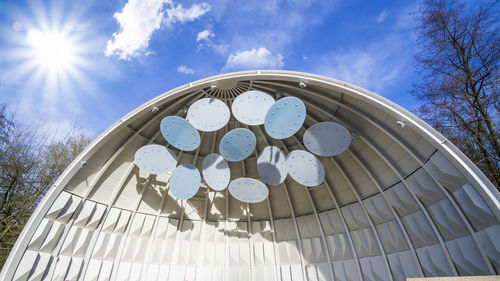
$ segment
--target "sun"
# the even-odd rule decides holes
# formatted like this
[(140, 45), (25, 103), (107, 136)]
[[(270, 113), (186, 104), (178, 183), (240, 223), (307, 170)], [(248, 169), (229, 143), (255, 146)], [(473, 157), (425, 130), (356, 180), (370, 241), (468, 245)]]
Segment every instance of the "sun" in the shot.
[[(105, 38), (95, 26), (98, 19), (87, 8), (91, 6), (84, 5), (79, 1), (44, 0), (44, 1), (20, 1), (9, 6), (10, 18), (0, 23), (0, 28), (4, 34), (1, 38), (7, 38), (1, 47), (0, 59), (3, 70), (7, 70), (0, 74), (1, 81), (10, 87), (8, 91), (7, 102), (17, 104), (26, 118), (26, 124), (33, 123), (40, 124), (40, 133), (47, 136), (53, 135), (59, 139), (62, 132), (66, 131), (69, 124), (81, 116), (93, 118), (90, 112), (83, 110), (87, 104), (100, 104), (102, 95), (101, 79), (106, 78), (109, 72), (101, 71), (109, 66), (108, 61), (103, 60), (104, 54)], [(4, 97), (0, 91), (0, 97)]]
[(52, 73), (59, 73), (67, 71), (76, 64), (77, 52), (78, 47), (72, 39), (61, 31), (44, 31), (34, 28), (28, 31), (27, 36), (27, 41), (29, 48), (29, 56), (33, 63), (45, 71)]
[(43, 99), (55, 101), (59, 100), (62, 95), (69, 96), (77, 88), (85, 91), (93, 86), (89, 81), (89, 75), (94, 75), (96, 68), (96, 58), (101, 54), (96, 51), (99, 44), (89, 22), (83, 20), (80, 14), (72, 12), (72, 8), (64, 9), (69, 11), (65, 13), (59, 8), (50, 9), (40, 6), (34, 6), (32, 10), (37, 11), (32, 18), (27, 18), (21, 14), (17, 16), (20, 20), (12, 25), (11, 42), (8, 49), (8, 59), (12, 66), (11, 76), (13, 80), (23, 81), (24, 93), (30, 92), (34, 94), (43, 95)]

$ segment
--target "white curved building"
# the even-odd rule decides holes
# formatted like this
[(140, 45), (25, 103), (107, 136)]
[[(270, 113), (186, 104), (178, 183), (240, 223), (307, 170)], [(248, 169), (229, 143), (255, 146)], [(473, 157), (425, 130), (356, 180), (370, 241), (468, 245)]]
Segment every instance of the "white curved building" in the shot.
[[(408, 277), (474, 275), (494, 275), (500, 273), (500, 197), (495, 188), (473, 163), (451, 143), (427, 124), (399, 106), (371, 92), (337, 80), (304, 73), (281, 71), (249, 71), (221, 75), (190, 83), (163, 94), (139, 107), (119, 120), (97, 138), (65, 171), (46, 195), (22, 232), (3, 269), (0, 279), (17, 281), (32, 280), (147, 281), (216, 280), (404, 280)], [(348, 149), (335, 156), (316, 156), (324, 167), (325, 177), (319, 184), (308, 187), (298, 183), (301, 171), (307, 176), (308, 169), (299, 169), (276, 186), (266, 185), (269, 193), (266, 199), (257, 203), (245, 203), (232, 196), (227, 189), (216, 191), (208, 187), (203, 179), (195, 196), (187, 200), (179, 200), (172, 196), (168, 174), (151, 175), (134, 164), (134, 153), (148, 143), (168, 146), (177, 159), (177, 164), (192, 164), (201, 172), (204, 158), (211, 153), (218, 153), (221, 140), (227, 132), (238, 127), (250, 130), (256, 137), (255, 149), (246, 160), (229, 162), (231, 180), (244, 177), (262, 180), (257, 164), (258, 155), (269, 145), (276, 146), (286, 155), (295, 150), (306, 150), (303, 136), (309, 127), (322, 121), (333, 121), (345, 127), (352, 138)], [(282, 139), (273, 138), (266, 131), (265, 125), (244, 125), (231, 114), (228, 123), (219, 130), (200, 132), (200, 145), (192, 151), (182, 151), (167, 143), (160, 131), (160, 122), (167, 116), (176, 115), (185, 119), (190, 105), (201, 98), (217, 98), (230, 106), (237, 95), (250, 90), (261, 90), (277, 99), (291, 96), (302, 100), (306, 108), (305, 122), (293, 136)], [(253, 194), (235, 194), (243, 198)]]

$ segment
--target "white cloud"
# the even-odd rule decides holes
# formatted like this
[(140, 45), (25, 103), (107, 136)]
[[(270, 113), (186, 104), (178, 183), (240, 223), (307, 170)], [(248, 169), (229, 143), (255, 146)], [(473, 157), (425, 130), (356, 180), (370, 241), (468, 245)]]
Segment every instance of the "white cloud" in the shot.
[(204, 2), (199, 4), (194, 4), (188, 9), (183, 8), (181, 3), (176, 6), (171, 8), (166, 11), (167, 17), (165, 20), (167, 24), (177, 21), (184, 22), (188, 22), (193, 21), (208, 12), (212, 7), (208, 4)]
[(182, 23), (195, 20), (210, 10), (210, 6), (206, 3), (194, 4), (188, 9), (183, 8), (181, 4), (174, 6), (171, 0), (129, 0), (120, 12), (115, 13), (114, 17), (120, 25), (120, 31), (113, 33), (112, 37), (107, 43), (105, 54), (108, 56), (117, 55), (122, 59), (129, 59), (132, 57), (137, 56), (143, 53), (148, 53), (147, 48), (153, 32), (159, 29), (164, 25), (170, 25), (178, 21)]
[(156, 30), (160, 28), (163, 17), (162, 7), (171, 0), (129, 0), (120, 12), (114, 14), (115, 18), (121, 26), (121, 31), (112, 35), (112, 39), (108, 41), (105, 54), (109, 56), (114, 54), (119, 55), (121, 59), (129, 59), (130, 57), (139, 55), (139, 52), (147, 47), (152, 33)]
[(248, 69), (279, 69), (283, 67), (283, 56), (279, 53), (274, 55), (267, 49), (263, 47), (259, 47), (258, 49), (254, 49), (243, 51), (239, 51), (230, 54), (223, 70)]
[(292, 43), (302, 39), (306, 31), (323, 23), (340, 2), (339, 0), (270, 0), (266, 1), (258, 0), (235, 1), (227, 0), (211, 0), (215, 2), (210, 2), (214, 8), (210, 15), (214, 17), (214, 24), (224, 23), (223, 26), (218, 26), (216, 40), (212, 39), (213, 44), (223, 42), (230, 47), (225, 54), (226, 56), (237, 51), (256, 49), (263, 46), (275, 53), (287, 54), (291, 53)]
[(388, 9), (384, 9), (376, 18), (376, 22), (378, 23), (382, 23), (383, 22), (388, 18), (389, 14), (390, 13), (386, 10)]
[(196, 42), (198, 42), (202, 40), (208, 41), (216, 35), (211, 31), (212, 30), (207, 29), (198, 33), (197, 36)]
[(177, 68), (177, 70), (178, 72), (186, 74), (194, 74), (194, 70), (184, 65), (182, 65)]
[(211, 39), (215, 37), (215, 32), (214, 34), (212, 30), (208, 29), (202, 31), (197, 34), (196, 42), (198, 42), (197, 51), (207, 48), (212, 50), (218, 54), (223, 55), (227, 54), (227, 53), (229, 49), (229, 45), (225, 42), (223, 42), (219, 44), (213, 43)]
[(223, 55), (227, 53), (229, 49), (229, 45), (225, 43), (217, 44), (215, 44), (209, 43), (208, 46), (209, 47), (217, 53), (221, 55)]

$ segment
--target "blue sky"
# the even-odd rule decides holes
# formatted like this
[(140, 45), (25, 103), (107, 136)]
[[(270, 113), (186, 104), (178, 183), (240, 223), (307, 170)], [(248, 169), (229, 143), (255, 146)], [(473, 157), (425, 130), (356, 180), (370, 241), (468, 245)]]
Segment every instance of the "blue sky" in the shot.
[[(131, 110), (159, 94), (186, 83), (217, 74), (248, 69), (281, 69), (315, 73), (346, 81), (371, 90), (409, 109), (415, 107), (415, 101), (408, 92), (421, 77), (413, 68), (413, 57), (416, 50), (413, 17), (408, 14), (416, 9), (417, 1), (373, 1), (273, 0), (259, 1), (203, 0), (187, 1), (165, 0), (91, 1), (0, 1), (0, 103), (7, 103), (17, 119), (40, 126), (43, 131), (48, 130), (64, 134), (76, 122), (82, 132), (95, 136)], [(55, 58), (47, 61), (47, 53)], [(41, 48), (39, 42), (46, 42)]]

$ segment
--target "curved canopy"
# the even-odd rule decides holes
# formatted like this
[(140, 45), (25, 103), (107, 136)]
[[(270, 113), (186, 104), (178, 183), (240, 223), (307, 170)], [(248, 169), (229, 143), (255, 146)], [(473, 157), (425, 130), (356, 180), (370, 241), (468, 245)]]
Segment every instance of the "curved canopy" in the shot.
[[(500, 272), (498, 245), (500, 211), (499, 194), (478, 168), (447, 140), (428, 125), (404, 109), (373, 93), (334, 79), (304, 73), (280, 71), (248, 71), (215, 76), (176, 88), (144, 104), (122, 118), (103, 133), (72, 163), (46, 195), (22, 232), (2, 271), (1, 280), (319, 280), (404, 280), (408, 277), (468, 275), (492, 275)], [(185, 172), (174, 187), (183, 190), (185, 183), (197, 193), (185, 201), (175, 197), (169, 181), (171, 173), (151, 174), (134, 164), (134, 155), (142, 147), (152, 144), (167, 146), (175, 155), (178, 165), (188, 166), (199, 177), (205, 157), (219, 151), (222, 138), (229, 132), (238, 129), (251, 132), (256, 142), (246, 158), (231, 162), (210, 172), (211, 176), (230, 175), (230, 181), (248, 178), (257, 194), (234, 184), (222, 190), (228, 179), (222, 179), (221, 191), (214, 190), (201, 178), (200, 188), (196, 190), (197, 180)], [(200, 145), (191, 150), (170, 143), (161, 135), (160, 122), (168, 115), (186, 119), (186, 109), (195, 104), (192, 119), (198, 122), (195, 128), (208, 128), (210, 120), (200, 116), (208, 113), (196, 101), (206, 98), (220, 100), (230, 120), (224, 126), (226, 115), (215, 123), (223, 128), (200, 131)], [(227, 110), (237, 96), (248, 91), (262, 91), (276, 100), (268, 114), (271, 127), (241, 123)], [(268, 185), (260, 176), (269, 174), (258, 169), (258, 157), (269, 146), (277, 147), (284, 155), (313, 156), (306, 159), (312, 163), (293, 162), (294, 170), (281, 182), (282, 171), (272, 180), (278, 185)], [(336, 122), (344, 133), (331, 148), (321, 127), (312, 127), (320, 122)], [(305, 116), (284, 101), (296, 101), (305, 105)], [(319, 166), (324, 167), (324, 177), (309, 179), (311, 170), (320, 173)], [(276, 169), (277, 159), (262, 159), (269, 169)], [(304, 144), (304, 136), (310, 127), (313, 134), (305, 138), (312, 146)], [(278, 118), (283, 108), (290, 117)], [(237, 197), (231, 196), (232, 186)]]

